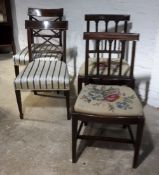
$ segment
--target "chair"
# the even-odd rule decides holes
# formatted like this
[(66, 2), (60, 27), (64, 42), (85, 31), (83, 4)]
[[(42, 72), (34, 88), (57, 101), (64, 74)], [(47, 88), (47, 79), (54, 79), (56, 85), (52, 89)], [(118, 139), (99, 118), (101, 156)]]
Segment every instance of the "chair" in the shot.
[[(66, 21), (25, 21), (25, 26), (27, 30), (28, 41), (29, 59), (29, 63), (21, 73), (16, 77), (14, 82), (17, 101), (18, 106), (20, 114), (20, 118), (23, 119), (22, 107), (21, 102), (21, 93), (19, 93), (23, 90), (29, 90), (34, 92), (43, 91), (64, 91), (65, 97), (66, 95), (67, 114), (67, 118), (70, 119), (69, 110), (69, 76), (67, 68), (66, 63), (57, 59), (57, 56), (62, 54), (65, 59), (66, 49), (66, 31), (68, 27), (68, 22)], [(63, 42), (62, 50), (57, 50), (52, 52), (52, 50), (50, 49), (45, 49), (43, 45), (47, 47), (57, 47), (54, 43), (55, 34), (54, 31), (59, 29), (62, 34)], [(34, 59), (33, 55), (40, 54), (38, 53), (42, 52), (46, 53), (47, 50), (47, 54), (51, 56), (49, 57), (45, 57)], [(35, 45), (38, 45), (38, 46), (33, 49), (32, 48), (32, 37), (33, 36), (35, 41), (36, 41)], [(32, 35), (32, 29), (36, 32)], [(44, 49), (39, 49), (39, 45)], [(50, 57), (52, 58), (50, 61)]]
[[(57, 9), (46, 9), (32, 8), (28, 8), (28, 12), (29, 20), (32, 21), (41, 21), (45, 20), (54, 21), (62, 21), (63, 15), (63, 8)], [(29, 54), (28, 47), (26, 47), (24, 48), (18, 52), (13, 57), (14, 63), (15, 73), (16, 77), (19, 73), (19, 66), (26, 65), (29, 63)], [(58, 49), (61, 49), (62, 43), (62, 38), (61, 33), (60, 31), (56, 31), (56, 39), (58, 39), (57, 41)], [(33, 58), (36, 59), (38, 57), (49, 57), (51, 56), (46, 54), (48, 53), (46, 52), (44, 53), (33, 55)], [(34, 42), (33, 35), (31, 38), (32, 38), (31, 43), (32, 41), (32, 48), (34, 48), (35, 47)], [(32, 36), (34, 33), (34, 31), (32, 29)], [(46, 49), (50, 49), (50, 47), (46, 47)], [(52, 47), (52, 51), (56, 48)], [(44, 48), (40, 48), (41, 51)], [(60, 60), (63, 58), (59, 58)]]
[[(129, 143), (133, 144), (134, 148), (133, 168), (137, 167), (139, 153), (143, 131), (144, 123), (144, 116), (142, 106), (139, 99), (136, 94), (134, 90), (135, 83), (135, 79), (133, 75), (135, 58), (136, 42), (139, 38), (139, 34), (118, 33), (96, 32), (87, 32), (83, 34), (86, 41), (85, 68), (85, 73), (84, 80), (85, 85), (80, 92), (75, 103), (74, 107), (72, 111), (72, 160), (74, 164), (78, 160), (77, 151), (78, 153), (77, 144), (77, 139), (94, 140), (111, 141), (118, 142)], [(107, 124), (122, 125), (127, 127), (131, 138), (116, 138), (107, 137), (100, 135), (93, 135), (89, 132), (85, 133), (85, 131), (83, 123), (87, 123), (86, 128), (88, 127), (87, 125), (96, 123)], [(97, 54), (96, 61), (97, 65), (96, 73), (92, 74), (88, 73), (89, 60), (89, 56), (92, 52)], [(120, 53), (118, 57), (114, 59), (112, 56), (114, 53), (114, 45), (117, 41), (121, 43), (120, 48), (118, 48)], [(129, 55), (128, 62), (125, 61), (125, 44), (129, 42)], [(136, 137), (135, 139), (131, 127), (133, 125), (137, 127)], [(100, 62), (103, 53), (107, 54), (108, 60)], [(93, 39), (97, 44), (97, 47), (92, 49), (90, 43)], [(107, 49), (102, 49), (102, 42), (105, 42), (106, 39), (108, 43)], [(104, 70), (105, 74), (102, 74)]]
[[(86, 27), (86, 31), (89, 32), (114, 32), (127, 33), (129, 30), (129, 25), (128, 21), (130, 20), (130, 15), (111, 14), (110, 14), (87, 14), (85, 15)], [(78, 81), (78, 93), (81, 90), (84, 77), (85, 64), (82, 64), (79, 70)], [(91, 72), (92, 68), (93, 69), (95, 68), (91, 66), (94, 65), (95, 65), (94, 54), (94, 52), (90, 57), (91, 60), (89, 68), (89, 72)], [(105, 40), (104, 47), (107, 47), (107, 43)], [(96, 47), (96, 43), (94, 43), (94, 47)], [(115, 50), (114, 51), (115, 53)]]

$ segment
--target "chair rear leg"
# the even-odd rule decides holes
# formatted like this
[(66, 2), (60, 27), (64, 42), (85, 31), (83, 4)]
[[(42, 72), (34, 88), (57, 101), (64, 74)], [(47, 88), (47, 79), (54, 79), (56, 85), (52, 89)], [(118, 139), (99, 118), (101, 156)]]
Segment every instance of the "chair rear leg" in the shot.
[(67, 119), (70, 120), (71, 119), (70, 112), (70, 95), (69, 91), (65, 91), (64, 93), (66, 97), (66, 101), (67, 113)]
[(78, 94), (79, 94), (82, 88), (82, 79), (78, 77)]
[(76, 118), (75, 120), (73, 116), (72, 118), (72, 162), (75, 163), (77, 162), (77, 154), (76, 150), (77, 144), (77, 131), (78, 121)]
[(20, 115), (20, 119), (23, 119), (22, 107), (21, 98), (21, 94), (20, 90), (15, 90), (15, 91), (17, 102), (18, 107)]
[(143, 132), (144, 126), (144, 117), (142, 120), (141, 119), (137, 125), (136, 137), (134, 154), (133, 164), (133, 168), (136, 168), (137, 166), (139, 154), (141, 144)]
[(18, 76), (19, 72), (19, 66), (18, 65), (14, 65), (15, 72), (16, 78)]

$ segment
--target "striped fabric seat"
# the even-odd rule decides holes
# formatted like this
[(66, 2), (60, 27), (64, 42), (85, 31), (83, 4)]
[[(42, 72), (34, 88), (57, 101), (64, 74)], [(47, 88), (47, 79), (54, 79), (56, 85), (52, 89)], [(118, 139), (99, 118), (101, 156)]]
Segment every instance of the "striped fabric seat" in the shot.
[[(44, 60), (58, 60), (56, 59), (60, 60), (62, 55), (62, 48), (59, 46), (56, 45), (52, 46), (54, 45), (44, 44), (46, 45), (38, 44), (33, 44), (32, 46), (33, 54), (33, 58), (35, 59), (40, 58)], [(25, 49), (20, 50), (17, 54), (13, 56), (14, 65), (27, 65), (29, 62), (29, 54), (28, 47), (23, 48)]]
[[(88, 75), (96, 75), (97, 73), (97, 62), (95, 58), (90, 58), (88, 68)], [(100, 59), (99, 66), (99, 74), (102, 75), (107, 75), (108, 73), (108, 59), (104, 58), (101, 61)], [(118, 75), (119, 73), (119, 69), (120, 63), (118, 59), (115, 59), (111, 61), (111, 67), (110, 74), (113, 75)], [(128, 63), (124, 61), (123, 60), (122, 67), (122, 75), (128, 76), (130, 72), (130, 67)], [(80, 76), (84, 76), (85, 74), (85, 63), (83, 63), (80, 68), (79, 73)]]
[(69, 76), (66, 64), (64, 62), (60, 61), (48, 61), (40, 60), (37, 60), (30, 62), (25, 68), (16, 78), (14, 82), (15, 88), (17, 90), (69, 90)]

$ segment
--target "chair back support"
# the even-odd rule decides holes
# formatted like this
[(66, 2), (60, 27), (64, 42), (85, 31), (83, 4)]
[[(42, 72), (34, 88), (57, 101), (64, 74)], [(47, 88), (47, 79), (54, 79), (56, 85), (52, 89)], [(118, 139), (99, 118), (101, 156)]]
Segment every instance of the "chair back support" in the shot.
[[(28, 12), (29, 20), (32, 21), (40, 21), (44, 20), (55, 21), (62, 21), (63, 17), (63, 10), (64, 12), (63, 8), (55, 9), (48, 9), (32, 8), (28, 8)], [(59, 31), (58, 30), (60, 37), (59, 45), (61, 46), (62, 44), (62, 35), (61, 37), (62, 33)], [(33, 38), (32, 36), (32, 43), (34, 43)]]
[[(28, 43), (29, 57), (29, 61), (31, 61), (35, 58), (32, 58), (37, 54), (45, 53), (47, 52), (49, 56), (50, 57), (49, 53), (50, 54), (52, 54), (52, 56), (59, 54), (63, 55), (62, 56), (63, 61), (65, 61), (66, 57), (66, 31), (68, 28), (68, 22), (66, 21), (34, 21), (26, 20), (25, 23), (25, 27), (27, 30)], [(62, 45), (60, 50), (59, 48), (60, 32), (62, 35)], [(32, 37), (34, 41), (34, 48), (32, 48)]]
[(122, 32), (126, 33), (128, 29), (128, 22), (130, 19), (130, 15), (126, 15), (112, 14), (86, 14), (85, 17), (85, 19), (87, 27), (87, 32)]
[[(89, 32), (113, 32), (124, 33), (128, 33), (130, 29), (129, 30), (128, 22), (130, 19), (130, 15), (112, 14), (86, 14), (85, 17), (85, 19), (87, 27), (86, 31)], [(118, 48), (119, 43), (116, 42), (118, 41), (115, 41), (114, 46), (114, 51), (117, 46)], [(104, 44), (103, 42), (105, 48), (108, 47), (107, 44), (106, 40)], [(128, 51), (127, 48), (127, 44), (126, 47), (126, 53), (125, 53), (126, 55)], [(96, 47), (96, 43), (94, 43), (94, 47)]]
[[(133, 88), (134, 86), (134, 78), (133, 74), (134, 68), (135, 55), (136, 45), (136, 41), (139, 40), (139, 34), (122, 33), (92, 32), (85, 32), (84, 35), (84, 40), (86, 40), (86, 45), (85, 66), (85, 83), (109, 84), (114, 84), (121, 85), (125, 84)], [(94, 64), (94, 68), (96, 71), (91, 74), (90, 72), (88, 75), (90, 56), (93, 52), (96, 56)], [(125, 58), (125, 45), (128, 44), (129, 46), (129, 51), (128, 58), (129, 59)], [(96, 42), (96, 46), (95, 48), (92, 46), (90, 41), (94, 41)], [(115, 47), (116, 50), (114, 50), (114, 45), (116, 44), (116, 40), (119, 44), (120, 43), (119, 47)], [(107, 42), (107, 47), (103, 47), (103, 43), (104, 43)], [(104, 53), (104, 58), (103, 56)]]

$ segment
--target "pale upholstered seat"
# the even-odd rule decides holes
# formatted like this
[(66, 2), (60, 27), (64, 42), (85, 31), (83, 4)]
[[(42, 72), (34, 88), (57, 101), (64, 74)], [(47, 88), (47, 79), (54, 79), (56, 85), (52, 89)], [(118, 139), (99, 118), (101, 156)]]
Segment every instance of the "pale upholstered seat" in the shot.
[(66, 64), (64, 62), (60, 61), (50, 61), (36, 60), (31, 62), (26, 67), (16, 78), (14, 82), (16, 91), (17, 90), (28, 90), (26, 89), (33, 90), (69, 90), (69, 76)]
[(137, 116), (142, 116), (143, 112), (141, 103), (136, 94), (132, 89), (126, 86), (104, 85), (95, 85), (89, 84), (82, 88), (82, 89), (77, 99), (75, 104), (74, 109), (76, 112), (92, 114), (101, 116), (102, 115), (107, 117), (108, 116), (127, 116), (129, 117), (139, 115)]
[[(95, 58), (91, 58), (89, 59), (88, 70), (88, 75), (95, 75), (97, 72), (97, 62)], [(102, 75), (107, 75), (108, 73), (108, 59), (103, 58), (103, 59), (100, 60), (99, 65), (100, 63), (99, 68), (99, 74)], [(120, 64), (119, 60), (115, 59), (111, 61), (111, 69), (110, 74), (113, 75), (117, 75), (119, 71)], [(125, 76), (129, 76), (130, 71), (130, 67), (128, 63), (125, 61), (123, 61), (122, 64), (123, 64), (122, 67), (122, 73), (120, 73), (124, 76), (125, 74)], [(79, 74), (80, 76), (84, 76), (85, 74), (85, 63), (83, 63), (80, 68), (79, 70)]]
[[(62, 51), (62, 47), (54, 45), (54, 46), (46, 44), (45, 45), (37, 44), (32, 44), (32, 49), (36, 51), (34, 52), (33, 50), (33, 59), (35, 59), (39, 58), (45, 60), (47, 56), (47, 60), (49, 58), (50, 60), (54, 60), (56, 59), (60, 60), (62, 55)], [(21, 50), (14, 55), (13, 56), (14, 65), (27, 65), (29, 62), (29, 52), (28, 47), (25, 47), (25, 48)], [(61, 54), (59, 54), (60, 52)]]

